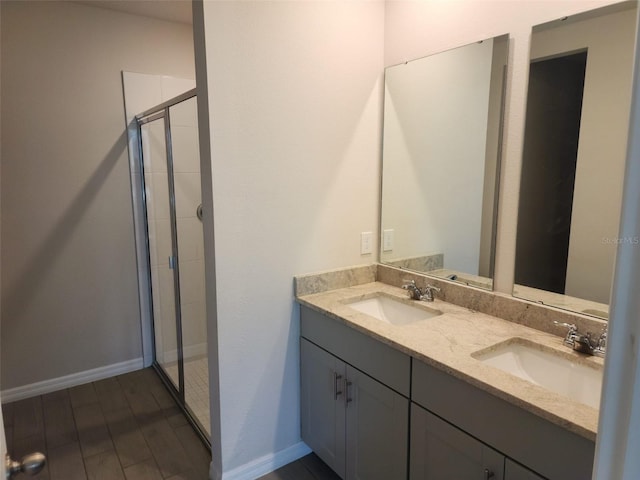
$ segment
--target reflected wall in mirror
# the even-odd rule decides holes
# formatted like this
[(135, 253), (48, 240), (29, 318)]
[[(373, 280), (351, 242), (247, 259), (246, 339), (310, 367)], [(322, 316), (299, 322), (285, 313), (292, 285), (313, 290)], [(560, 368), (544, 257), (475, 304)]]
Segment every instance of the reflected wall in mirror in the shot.
[(508, 54), (508, 35), (504, 35), (387, 68), (385, 74), (381, 225), (381, 262), (483, 288), (492, 288), (495, 241), (497, 200), (505, 77)]
[(616, 247), (620, 241), (637, 242), (639, 239), (618, 239), (630, 109), (636, 23), (636, 2), (624, 2), (534, 27), (531, 42), (531, 59), (518, 219), (514, 295), (577, 312), (607, 318)]

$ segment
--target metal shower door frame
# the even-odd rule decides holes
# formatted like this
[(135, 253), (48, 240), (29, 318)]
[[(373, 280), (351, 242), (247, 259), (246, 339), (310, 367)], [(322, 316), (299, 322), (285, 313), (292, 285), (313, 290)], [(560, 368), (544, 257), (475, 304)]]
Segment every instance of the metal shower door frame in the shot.
[[(196, 96), (196, 90), (192, 89), (182, 94), (141, 113), (135, 117), (137, 125), (139, 160), (141, 185), (146, 246), (146, 250), (150, 265), (151, 251), (150, 247), (149, 232), (148, 206), (145, 181), (144, 154), (142, 139), (142, 126), (161, 119), (164, 121), (164, 132), (166, 155), (172, 249), (172, 254), (169, 261), (170, 267), (173, 271), (174, 296), (175, 300), (176, 337), (178, 364), (178, 387), (177, 392), (172, 381), (157, 360), (157, 349), (155, 335), (152, 335), (153, 351), (153, 366), (178, 402), (186, 413), (204, 441), (210, 446), (210, 440), (187, 405), (185, 398), (184, 369), (184, 351), (183, 342), (180, 286), (178, 240), (175, 193), (174, 170), (170, 115), (171, 107)], [(155, 333), (156, 319), (152, 300), (149, 305), (153, 328)], [(149, 299), (153, 298), (152, 292), (153, 284), (151, 276), (151, 269), (148, 270)]]

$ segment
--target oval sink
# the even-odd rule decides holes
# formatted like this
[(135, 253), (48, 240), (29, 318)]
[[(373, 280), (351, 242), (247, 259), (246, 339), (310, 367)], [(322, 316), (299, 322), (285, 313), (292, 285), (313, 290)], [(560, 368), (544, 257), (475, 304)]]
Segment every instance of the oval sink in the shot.
[(373, 317), (379, 320), (395, 325), (405, 325), (435, 317), (442, 314), (442, 312), (427, 307), (421, 304), (414, 306), (384, 295), (379, 295), (369, 298), (348, 302), (349, 307)]
[(538, 344), (521, 338), (514, 338), (475, 353), (471, 356), (484, 363), (516, 376), (582, 403), (597, 409), (599, 408), (603, 372), (601, 367), (584, 364)]

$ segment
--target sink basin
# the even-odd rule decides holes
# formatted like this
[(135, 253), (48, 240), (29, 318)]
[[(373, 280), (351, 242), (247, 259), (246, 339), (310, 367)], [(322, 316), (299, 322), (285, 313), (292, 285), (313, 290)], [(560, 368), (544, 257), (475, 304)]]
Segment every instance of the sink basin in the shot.
[(564, 356), (558, 352), (520, 338), (513, 338), (501, 344), (496, 345), (472, 354), (473, 357), (486, 364), (494, 367), (582, 403), (597, 409), (599, 406), (602, 383), (602, 368), (585, 364), (572, 359), (570, 355)]
[(376, 296), (347, 303), (349, 307), (358, 311), (364, 313), (377, 319), (395, 325), (405, 325), (435, 317), (442, 314), (440, 311), (423, 306), (425, 305), (415, 306), (411, 305), (384, 295), (378, 295)]

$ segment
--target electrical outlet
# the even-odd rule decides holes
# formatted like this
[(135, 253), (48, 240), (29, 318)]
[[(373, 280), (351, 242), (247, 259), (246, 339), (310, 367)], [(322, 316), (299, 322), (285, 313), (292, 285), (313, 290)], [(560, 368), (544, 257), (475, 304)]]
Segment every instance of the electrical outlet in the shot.
[(383, 232), (383, 251), (387, 252), (388, 251), (392, 251), (394, 247), (394, 229), (385, 229)]
[(373, 244), (373, 236), (372, 232), (362, 232), (361, 235), (361, 254), (363, 255), (372, 253), (373, 249), (372, 242)]

